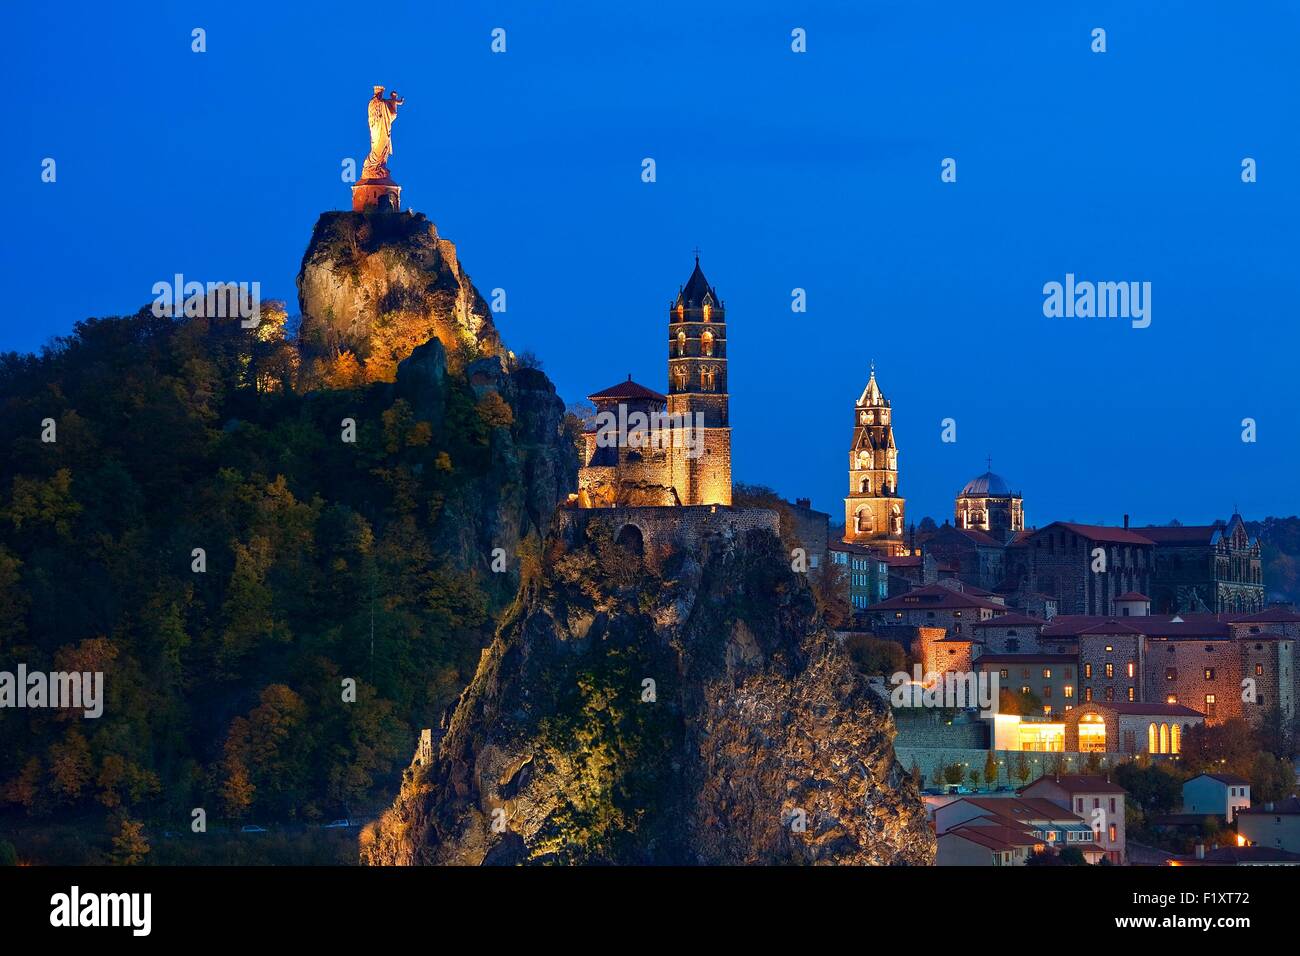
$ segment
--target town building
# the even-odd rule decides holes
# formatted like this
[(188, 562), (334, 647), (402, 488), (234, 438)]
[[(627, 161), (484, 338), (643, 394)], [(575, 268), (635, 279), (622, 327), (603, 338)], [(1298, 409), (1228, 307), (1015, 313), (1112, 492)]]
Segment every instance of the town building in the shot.
[(1183, 814), (1216, 815), (1231, 824), (1240, 810), (1250, 809), (1250, 781), (1233, 774), (1223, 773), (1203, 773), (1186, 781), (1182, 786)]
[(1120, 753), (1131, 755), (1145, 754), (1149, 756), (1177, 755), (1182, 752), (1183, 741), (1191, 728), (1204, 722), (1203, 714), (1183, 705), (1152, 703), (1094, 703), (1080, 703), (1064, 715), (1065, 751), (1085, 753)]
[[(1076, 660), (1072, 656), (1052, 654), (985, 654), (974, 657), (973, 665), (977, 671), (998, 675), (998, 687), (1024, 697), (1033, 696), (1041, 702), (1041, 710), (1044, 715), (1063, 714), (1078, 703), (1078, 685)], [(1000, 749), (1040, 749), (1036, 747), (1003, 747), (999, 744), (994, 745)]]
[(952, 568), (953, 575), (967, 584), (992, 591), (1002, 584), (1006, 576), (1006, 543), (983, 531), (956, 527), (946, 522), (941, 527), (917, 538), (921, 552)]
[(1042, 777), (1018, 791), (1023, 798), (1042, 798), (1069, 810), (1089, 824), (1094, 832), (1094, 845), (1103, 851), (1109, 862), (1120, 865), (1126, 862), (1125, 807), (1126, 790), (1103, 776), (1080, 774), (1060, 774)]
[(1149, 526), (1132, 528), (1134, 532), (1153, 541), (1155, 562), (1150, 586), (1155, 613), (1205, 612), (1214, 613), (1249, 613), (1263, 610), (1265, 602), (1260, 542), (1248, 534), (1241, 515), (1234, 513), (1228, 521), (1218, 521), (1208, 526)]
[(848, 578), (849, 600), (855, 613), (864, 612), (871, 605), (884, 600), (888, 597), (889, 569), (881, 553), (872, 548), (841, 542), (828, 543), (829, 560), (843, 567)]
[[(1075, 847), (1082, 851), (1087, 861), (1093, 863), (1107, 855), (1107, 851), (1095, 843), (1093, 829), (1084, 818), (1054, 801), (1035, 796), (981, 796), (961, 796), (936, 808), (933, 814), (935, 832), (940, 841), (947, 834), (964, 826), (999, 826), (1032, 834), (1044, 845), (1056, 851), (1069, 847)], [(936, 865), (969, 865), (964, 848), (950, 846), (947, 852), (936, 859)]]
[(868, 610), (868, 616), (874, 624), (903, 624), (946, 628), (949, 637), (968, 634), (971, 625), (1008, 611), (1003, 603), (961, 591), (942, 582), (913, 589), (905, 594), (873, 604)]
[(980, 817), (953, 827), (937, 838), (936, 866), (1023, 866), (1030, 857), (1047, 849), (1047, 843), (1035, 834), (1016, 825), (1001, 822), (991, 817)]
[(1060, 614), (1116, 615), (1115, 598), (1130, 592), (1148, 593), (1155, 545), (1152, 541), (1126, 528), (1053, 521), (1044, 528), (1017, 536), (1008, 550), (1008, 588), (1023, 592), (1041, 592), (1057, 597)]
[(1239, 811), (1237, 815), (1237, 833), (1252, 847), (1271, 848), (1300, 854), (1300, 799), (1293, 796), (1277, 802), (1269, 802)]

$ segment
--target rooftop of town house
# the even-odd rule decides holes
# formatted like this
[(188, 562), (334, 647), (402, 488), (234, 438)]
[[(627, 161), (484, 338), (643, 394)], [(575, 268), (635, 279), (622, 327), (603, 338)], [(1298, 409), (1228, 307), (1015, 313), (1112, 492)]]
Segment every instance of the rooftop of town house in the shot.
[(1045, 627), (1048, 622), (1022, 613), (1012, 612), (986, 621), (975, 622), (971, 627), (978, 628), (1018, 626), (1031, 627)]
[(1198, 775), (1185, 782), (1184, 786), (1192, 781), (1203, 777), (1212, 779), (1229, 786), (1250, 786), (1250, 781), (1237, 775), (1228, 773), (1210, 773), (1206, 772)]
[[(1287, 816), (1300, 815), (1300, 798), (1292, 796), (1269, 804), (1265, 803), (1253, 805), (1251, 808), (1238, 810), (1238, 814)], [(1267, 810), (1269, 806), (1273, 807)]]
[(1143, 546), (1154, 546), (1154, 541), (1129, 529), (1116, 526), (1093, 525), (1070, 522), (1054, 522), (1030, 534), (1030, 538), (1045, 534), (1055, 529), (1065, 529), (1087, 540), (1101, 543)]
[(912, 589), (906, 593), (872, 605), (867, 610), (874, 611), (925, 609), (955, 609), (982, 608), (1001, 612), (1006, 611), (1005, 606), (978, 596), (969, 594), (938, 584), (932, 584)]
[(1110, 794), (1128, 794), (1123, 788), (1109, 780), (1107, 776), (1082, 774), (1061, 774), (1050, 776), (1044, 776), (1030, 784), (1019, 789), (1018, 793), (1023, 794), (1033, 790), (1036, 786), (1046, 783), (1055, 784), (1072, 795), (1105, 793)]
[(1051, 620), (1043, 630), (1042, 637), (1069, 637), (1084, 634), (1100, 635), (1109, 634), (1141, 634), (1152, 638), (1227, 639), (1231, 636), (1226, 615), (1199, 613), (1187, 613), (1180, 615), (1139, 615), (1135, 616), (1091, 615), (1059, 615)]

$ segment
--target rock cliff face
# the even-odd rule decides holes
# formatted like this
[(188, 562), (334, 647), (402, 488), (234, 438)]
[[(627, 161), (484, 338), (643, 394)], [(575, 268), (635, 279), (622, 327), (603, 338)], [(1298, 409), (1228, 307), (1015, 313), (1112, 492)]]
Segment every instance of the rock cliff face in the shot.
[(398, 364), (423, 342), (437, 337), (455, 364), (458, 356), (501, 354), (501, 342), (487, 305), (461, 267), (454, 244), (438, 235), (436, 226), (421, 213), (367, 214), (348, 212), (326, 212), (318, 219), (296, 280), (302, 317), (299, 333), (300, 346), (309, 364), (348, 351), (364, 364), (367, 381), (391, 381)]
[[(377, 387), (390, 393), (381, 404), (386, 408), (395, 398), (407, 401), (414, 419), (430, 423), (436, 436), (443, 432), (449, 402), (465, 399), (461, 390), (468, 384), (469, 397), (481, 405), (497, 396), (506, 419), (492, 429), (485, 459), (476, 467), (473, 479), (456, 483), (448, 492), (430, 539), (436, 553), (459, 568), (480, 570), (503, 608), (509, 602), (519, 579), (519, 563), (516, 558), (522, 540), (531, 535), (538, 539), (545, 535), (556, 506), (576, 489), (577, 456), (573, 441), (564, 424), (565, 406), (548, 377), (539, 369), (516, 367), (498, 355), (473, 361), (458, 372), (450, 372), (443, 345), (437, 337), (416, 348), (398, 367), (394, 384)], [(501, 548), (508, 557), (506, 574), (491, 573), (491, 554)]]
[(675, 553), (655, 574), (637, 554), (616, 544), (612, 527), (593, 520), (579, 541), (552, 536), (525, 571), (521, 592), (432, 750), (411, 766), (394, 807), (361, 835), (361, 861), (371, 864), (621, 863), (626, 864), (929, 864), (935, 846), (916, 789), (893, 755), (893, 719), (819, 619), (807, 583), (789, 570), (788, 556), (774, 535), (759, 530), (707, 554)]

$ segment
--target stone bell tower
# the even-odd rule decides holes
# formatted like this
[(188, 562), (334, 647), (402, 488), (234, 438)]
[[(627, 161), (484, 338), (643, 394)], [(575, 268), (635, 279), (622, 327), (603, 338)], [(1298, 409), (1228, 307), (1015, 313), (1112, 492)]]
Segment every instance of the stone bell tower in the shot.
[(694, 270), (671, 306), (668, 331), (668, 413), (672, 416), (689, 416), (691, 446), (676, 441), (670, 455), (670, 479), (683, 505), (731, 504), (730, 432), (728, 402), (727, 340), (724, 305), (701, 271), (697, 253)]
[(896, 554), (903, 550), (904, 500), (897, 492), (898, 478), (897, 453), (892, 426), (892, 408), (877, 384), (873, 365), (869, 381), (855, 405), (853, 438), (849, 452), (849, 494), (845, 501), (845, 542), (874, 547), (888, 554)]

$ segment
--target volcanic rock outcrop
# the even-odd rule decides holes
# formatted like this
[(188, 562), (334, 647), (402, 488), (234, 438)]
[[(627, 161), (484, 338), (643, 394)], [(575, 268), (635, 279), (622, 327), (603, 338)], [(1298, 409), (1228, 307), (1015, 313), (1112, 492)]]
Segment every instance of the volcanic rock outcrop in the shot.
[(439, 736), (410, 766), (395, 805), (361, 834), (361, 858), (367, 864), (509, 864), (542, 863), (695, 864), (930, 864), (935, 846), (917, 790), (893, 754), (893, 718), (821, 620), (809, 588), (774, 534), (762, 530), (653, 563), (617, 542), (613, 528), (597, 518), (551, 534), (538, 554), (527, 556), (520, 594)]
[(438, 235), (436, 225), (421, 213), (373, 214), (328, 211), (319, 217), (300, 267), (297, 283), (301, 316), (298, 340), (309, 370), (347, 351), (364, 365), (366, 381), (392, 381), (397, 365), (418, 346), (435, 336), (444, 346), (452, 363), (503, 352), (488, 306), (461, 267), (454, 244)]

